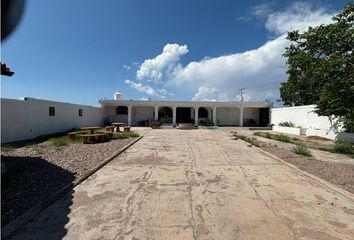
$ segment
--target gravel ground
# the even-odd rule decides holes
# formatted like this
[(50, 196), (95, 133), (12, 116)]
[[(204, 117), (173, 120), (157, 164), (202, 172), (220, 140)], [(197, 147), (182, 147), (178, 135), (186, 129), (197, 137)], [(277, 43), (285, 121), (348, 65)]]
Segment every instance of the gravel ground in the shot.
[(89, 170), (100, 164), (104, 160), (134, 140), (135, 139), (131, 138), (130, 139), (114, 140), (105, 143), (89, 144), (74, 143), (60, 148), (55, 147), (48, 142), (17, 148), (10, 152), (1, 154), (2, 162), (6, 163), (8, 177), (6, 179), (2, 178), (1, 207), (1, 226), (5, 225), (35, 205), (40, 201), (48, 198), (51, 194), (85, 174)]
[(268, 144), (263, 144), (259, 141), (256, 143), (260, 144), (260, 148), (296, 166), (300, 169), (317, 176), (330, 182), (354, 194), (354, 166), (349, 164), (334, 162), (321, 161), (312, 157), (308, 157), (295, 154), (291, 150)]

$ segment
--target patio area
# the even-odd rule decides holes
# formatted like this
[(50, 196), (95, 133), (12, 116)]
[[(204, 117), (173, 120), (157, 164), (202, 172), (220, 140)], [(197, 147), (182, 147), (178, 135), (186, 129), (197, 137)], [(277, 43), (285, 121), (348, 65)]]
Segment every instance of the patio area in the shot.
[(283, 239), (351, 239), (354, 235), (354, 197), (343, 190), (325, 184), (302, 173), (250, 146), (246, 142), (233, 140), (229, 128), (215, 130), (200, 129), (189, 131), (171, 129), (149, 130), (141, 140), (79, 185), (69, 193), (42, 212), (36, 219), (17, 232), (13, 239), (28, 239), (29, 237), (39, 239), (97, 239), (101, 238), (114, 239), (144, 239), (148, 236), (152, 239)]

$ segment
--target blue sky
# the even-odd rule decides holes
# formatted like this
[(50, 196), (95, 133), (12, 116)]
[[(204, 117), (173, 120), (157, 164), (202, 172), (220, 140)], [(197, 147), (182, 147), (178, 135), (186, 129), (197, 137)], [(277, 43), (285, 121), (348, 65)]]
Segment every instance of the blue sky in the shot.
[(230, 0), (220, 1), (191, 0), (168, 1), (164, 0), (84, 1), (55, 0), (51, 1), (27, 1), (25, 13), (20, 24), (14, 33), (6, 39), (2, 46), (2, 60), (16, 72), (12, 78), (2, 77), (1, 84), (1, 93), (3, 98), (17, 98), (25, 96), (83, 104), (98, 105), (99, 98), (112, 98), (114, 91), (118, 90), (124, 93), (125, 99), (212, 100), (238, 100), (236, 93), (238, 88), (245, 88), (246, 100), (253, 101), (276, 100), (279, 96), (278, 86), (280, 82), (287, 80), (285, 60), (281, 56), (288, 43), (284, 38), (286, 31), (294, 29), (304, 30), (309, 25), (315, 26), (324, 23), (329, 23), (332, 15), (342, 9), (347, 1), (264, 1), (234, 1)]

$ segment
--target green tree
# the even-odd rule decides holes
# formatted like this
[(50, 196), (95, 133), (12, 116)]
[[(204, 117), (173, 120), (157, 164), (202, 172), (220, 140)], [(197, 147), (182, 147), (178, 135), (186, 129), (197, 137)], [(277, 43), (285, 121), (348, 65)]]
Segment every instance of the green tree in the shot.
[(354, 31), (353, 27), (354, 13), (354, 3), (349, 3), (342, 12), (332, 18), (334, 23), (323, 25), (313, 28), (311, 27), (306, 31), (302, 33), (295, 31), (289, 32), (287, 37), (292, 43), (287, 47), (283, 56), (287, 57), (288, 73), (288, 81), (281, 84), (280, 91), (280, 95), (285, 105), (297, 105), (316, 104), (316, 111), (319, 115), (337, 118), (344, 123), (347, 130), (354, 131), (354, 71), (353, 67), (354, 63), (353, 51), (354, 43)]

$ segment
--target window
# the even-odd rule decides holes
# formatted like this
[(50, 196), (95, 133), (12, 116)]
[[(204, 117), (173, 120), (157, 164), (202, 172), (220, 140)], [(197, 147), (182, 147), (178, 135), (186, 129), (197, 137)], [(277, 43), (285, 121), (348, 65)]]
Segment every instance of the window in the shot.
[(208, 118), (208, 112), (204, 107), (200, 107), (198, 110), (198, 117), (201, 118)]
[(81, 109), (79, 109), (79, 116), (83, 116), (83, 110)]
[(49, 116), (55, 116), (55, 107), (49, 107)]
[(128, 107), (124, 106), (120, 106), (116, 108), (116, 113), (119, 114), (128, 114)]

